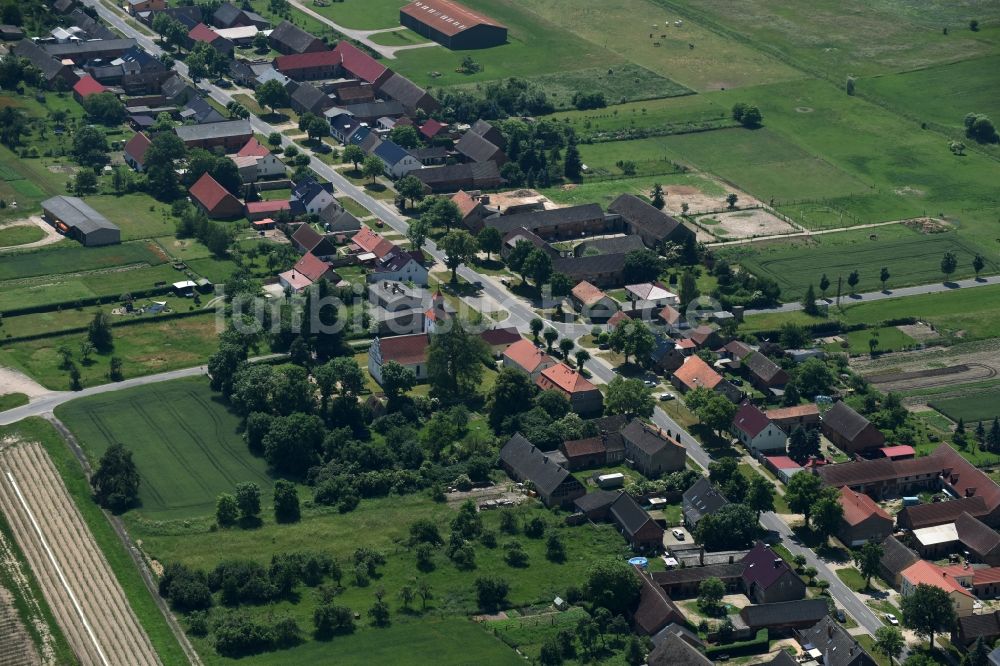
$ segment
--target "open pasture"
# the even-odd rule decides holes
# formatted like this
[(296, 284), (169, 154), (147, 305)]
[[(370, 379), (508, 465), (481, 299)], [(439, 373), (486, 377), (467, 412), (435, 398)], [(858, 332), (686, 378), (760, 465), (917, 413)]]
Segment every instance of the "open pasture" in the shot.
[(697, 94), (632, 102), (599, 109), (562, 111), (552, 115), (553, 119), (569, 122), (579, 136), (584, 137), (600, 133), (614, 135), (631, 130), (637, 130), (713, 122), (727, 121), (730, 117), (730, 111), (715, 100), (712, 95)]
[[(799, 78), (801, 73), (789, 66), (744, 44), (712, 31), (660, 3), (646, 0), (607, 0), (603, 2), (581, 2), (577, 0), (505, 0), (512, 2), (541, 18), (561, 26), (591, 43), (602, 46), (624, 58), (698, 91), (732, 88)], [(681, 18), (684, 24), (678, 28), (672, 23)], [(669, 28), (664, 25), (668, 20), (671, 24)]]
[[(843, 294), (848, 295), (847, 277), (853, 270), (859, 270), (858, 292), (881, 290), (879, 275), (881, 267), (887, 267), (891, 274), (889, 288), (942, 281), (944, 277), (940, 270), (941, 257), (948, 251), (955, 253), (958, 259), (958, 267), (951, 280), (973, 276), (972, 259), (979, 249), (954, 232), (925, 235), (900, 227), (882, 227), (876, 230), (877, 240), (870, 240), (866, 229), (816, 237), (810, 244), (792, 243), (758, 244), (751, 247), (727, 248), (723, 255), (755, 273), (775, 280), (782, 287), (784, 301), (798, 301), (808, 284), (817, 284), (822, 274), (826, 274), (833, 285), (829, 293), (834, 293), (838, 277), (844, 278)], [(987, 272), (997, 272), (1000, 267), (994, 259), (989, 258)]]
[(138, 266), (131, 268), (45, 276), (16, 281), (0, 282), (0, 313), (5, 309), (63, 303), (96, 297), (118, 298), (123, 293), (154, 288), (160, 282), (172, 282), (184, 278), (184, 274), (177, 271), (169, 264), (154, 266)]
[(651, 101), (658, 98), (671, 98), (691, 95), (692, 91), (688, 88), (646, 68), (631, 63), (627, 63), (613, 68), (601, 67), (579, 69), (540, 75), (532, 77), (532, 81), (548, 94), (556, 109), (573, 109), (572, 98), (577, 91), (599, 92), (603, 94), (608, 104), (614, 105), (620, 103), (640, 100)]
[(995, 418), (1000, 417), (1000, 388), (995, 387), (990, 389), (979, 389), (973, 394), (957, 397), (931, 401), (929, 405), (946, 416), (953, 421), (963, 420), (967, 425), (982, 421), (991, 421)]
[[(992, 45), (968, 28), (969, 19), (976, 18), (983, 24), (1000, 17), (999, 5), (977, 0), (915, 2), (911, 0), (822, 0), (806, 3), (789, 0), (747, 0), (737, 3), (720, 0), (658, 0), (662, 6), (672, 8), (689, 18), (716, 26), (740, 41), (746, 41), (766, 52), (771, 52), (839, 82), (847, 75), (864, 76), (906, 70), (965, 59), (988, 53)], [(950, 33), (942, 34), (946, 26)]]
[(166, 262), (166, 257), (154, 244), (137, 242), (90, 248), (76, 244), (9, 254), (5, 254), (0, 264), (0, 281), (64, 273), (96, 270), (135, 264), (157, 265)]
[(344, 0), (340, 2), (324, 3), (325, 7), (309, 3), (310, 8), (320, 14), (329, 18), (343, 27), (361, 30), (376, 30), (395, 27), (399, 27), (399, 9), (406, 4), (406, 0)]
[(123, 241), (152, 238), (175, 233), (175, 221), (170, 215), (170, 208), (145, 194), (127, 194), (122, 196), (110, 195), (98, 195), (86, 197), (86, 202), (112, 222), (120, 227)]
[(196, 516), (213, 513), (217, 494), (231, 492), (238, 482), (256, 481), (267, 494), (273, 482), (267, 473), (264, 461), (251, 455), (238, 432), (239, 418), (228, 411), (211, 391), (205, 378), (196, 378), (163, 383), (80, 399), (59, 408), (59, 416), (76, 435), (90, 460), (95, 463), (111, 443), (122, 442), (131, 449), (142, 480), (140, 487), (141, 513), (144, 517), (160, 519)]
[(0, 228), (0, 248), (12, 247), (26, 244), (38, 241), (45, 237), (45, 233), (35, 225), (30, 223), (7, 226)]

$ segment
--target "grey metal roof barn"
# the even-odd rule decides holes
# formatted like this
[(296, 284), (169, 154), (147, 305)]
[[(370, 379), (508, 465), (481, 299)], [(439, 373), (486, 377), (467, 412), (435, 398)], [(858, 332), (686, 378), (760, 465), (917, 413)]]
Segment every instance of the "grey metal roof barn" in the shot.
[(63, 196), (56, 196), (41, 202), (45, 217), (58, 229), (87, 246), (96, 246), (120, 243), (120, 229), (101, 214), (77, 197)]
[(233, 136), (252, 135), (252, 129), (249, 121), (242, 120), (229, 121), (196, 125), (176, 126), (175, 131), (177, 136), (186, 142)]

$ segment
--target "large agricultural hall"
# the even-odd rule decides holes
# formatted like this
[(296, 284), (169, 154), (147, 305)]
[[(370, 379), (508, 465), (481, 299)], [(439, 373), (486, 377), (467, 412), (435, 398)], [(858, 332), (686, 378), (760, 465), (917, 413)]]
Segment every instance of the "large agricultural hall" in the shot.
[(435, 41), (452, 50), (477, 49), (503, 45), (507, 40), (507, 27), (488, 17), (451, 0), (414, 0), (400, 9), (400, 23), (421, 35)]

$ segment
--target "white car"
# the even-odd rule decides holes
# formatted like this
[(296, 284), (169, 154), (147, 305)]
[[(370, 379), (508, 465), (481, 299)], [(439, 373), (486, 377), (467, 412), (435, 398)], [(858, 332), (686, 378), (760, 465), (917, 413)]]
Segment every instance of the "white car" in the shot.
[(674, 529), (670, 531), (677, 540), (682, 541), (686, 539), (685, 535), (683, 531), (679, 529)]
[(675, 396), (671, 393), (663, 393), (659, 395), (659, 401), (665, 402), (670, 401), (675, 399)]
[(658, 383), (652, 380), (647, 379), (643, 382), (646, 387), (650, 387), (650, 388), (654, 387), (658, 385)]
[(898, 626), (899, 622), (894, 614), (886, 613), (884, 616), (885, 620), (892, 626)]

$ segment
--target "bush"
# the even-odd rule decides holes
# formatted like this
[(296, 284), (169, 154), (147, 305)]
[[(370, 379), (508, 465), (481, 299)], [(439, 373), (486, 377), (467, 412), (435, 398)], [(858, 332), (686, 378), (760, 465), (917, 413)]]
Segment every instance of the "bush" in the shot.
[(223, 656), (235, 658), (267, 651), (274, 649), (274, 632), (270, 626), (254, 621), (247, 613), (232, 611), (222, 617), (217, 623), (214, 631), (216, 651)]
[(354, 615), (350, 608), (329, 604), (321, 604), (314, 610), (313, 619), (317, 638), (327, 639), (335, 635), (351, 633), (355, 630)]
[(159, 592), (162, 597), (168, 600), (173, 609), (180, 612), (188, 612), (208, 609), (212, 604), (212, 597), (205, 573), (199, 570), (195, 570), (178, 563), (172, 563), (165, 568), (164, 573), (159, 582)]
[(768, 630), (765, 628), (758, 631), (754, 638), (750, 640), (706, 647), (705, 654), (710, 659), (718, 655), (727, 654), (731, 657), (735, 657), (752, 654), (757, 654), (767, 650), (769, 646), (769, 641)]

